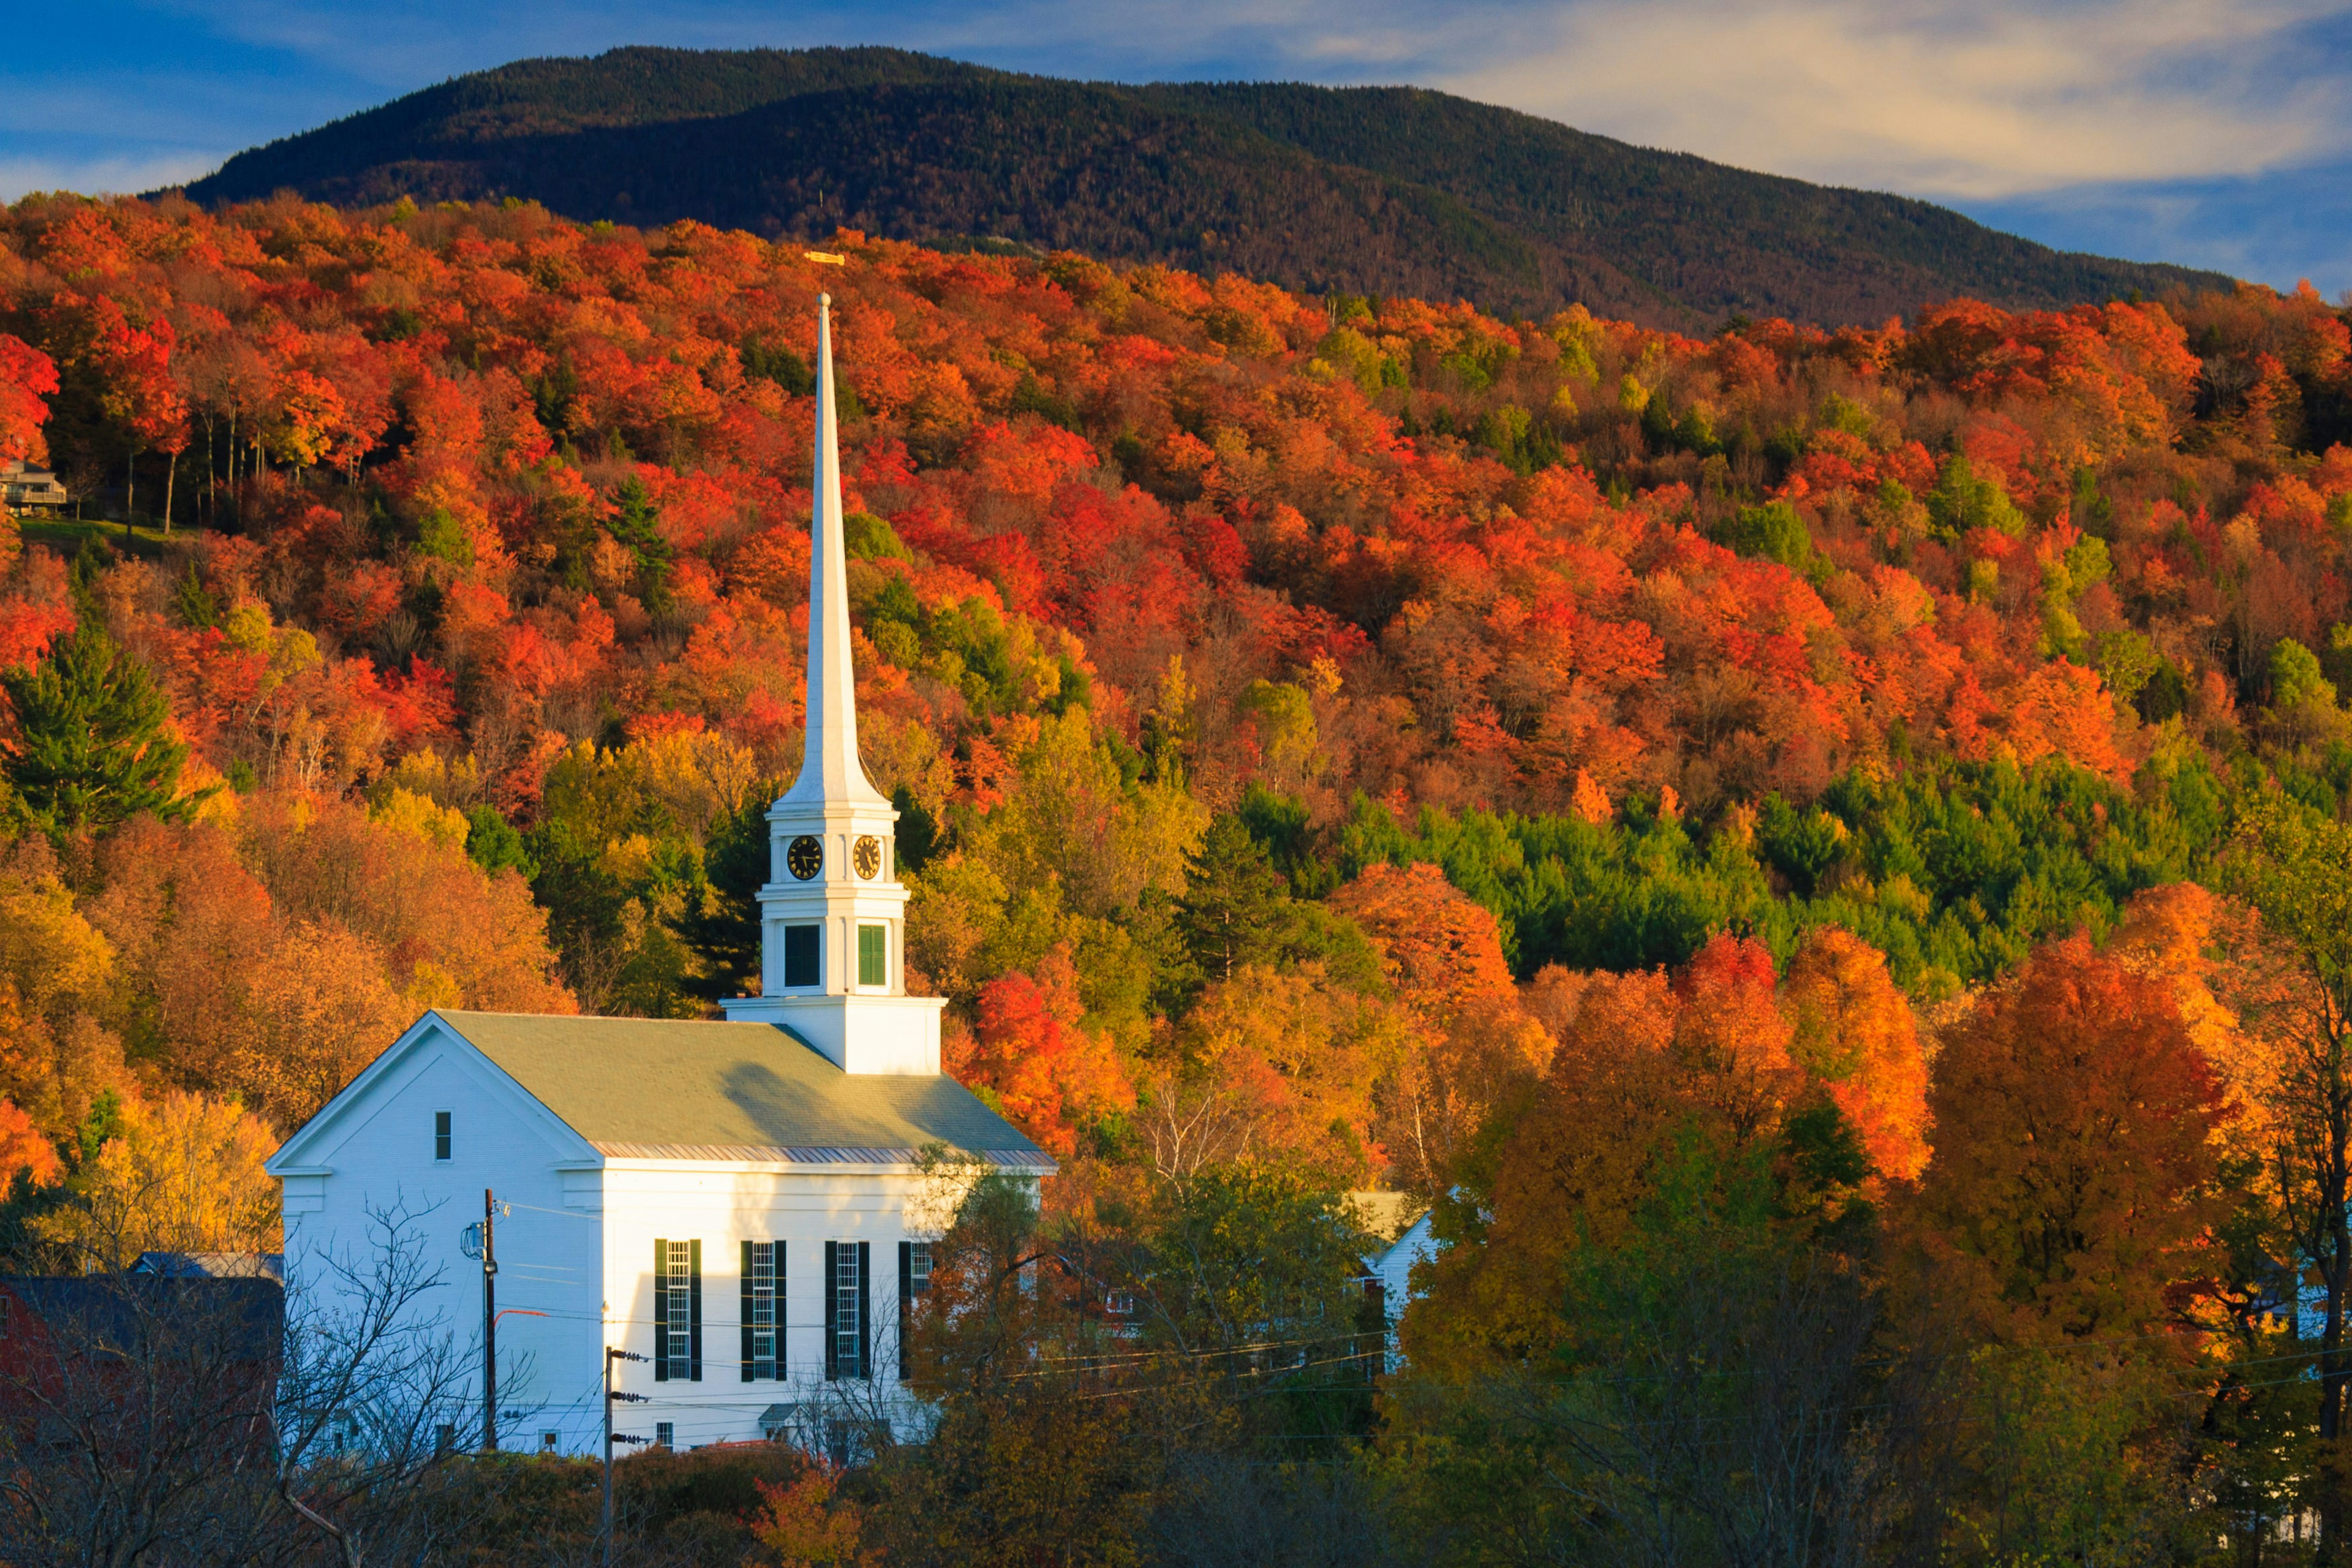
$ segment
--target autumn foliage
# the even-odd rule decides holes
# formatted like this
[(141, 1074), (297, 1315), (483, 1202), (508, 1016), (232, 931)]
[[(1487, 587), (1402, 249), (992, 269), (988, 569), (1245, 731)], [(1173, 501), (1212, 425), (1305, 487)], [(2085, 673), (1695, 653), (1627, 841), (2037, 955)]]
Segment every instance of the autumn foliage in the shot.
[(1056, 952), (1045, 966), (1045, 984), (1015, 970), (983, 985), (977, 999), (973, 1047), (957, 1064), (963, 1077), (989, 1089), (1008, 1119), (1051, 1151), (1066, 1156), (1075, 1152), (1070, 1128), (1134, 1107), (1136, 1094), (1108, 1042), (1087, 1030), (1066, 954)]
[[(1054, 699), (1081, 670), (1130, 740), (1179, 655), (1213, 717), (1193, 739), (1202, 784), (1269, 767), (1295, 786), (1581, 812), (1666, 786), (1698, 811), (1777, 788), (1802, 799), (1853, 762), (1891, 753), (2059, 759), (2124, 777), (2170, 713), (2229, 728), (2281, 637), (2319, 651), (2344, 614), (2329, 508), (2352, 471), (2285, 459), (2315, 434), (2345, 363), (2342, 324), (2305, 297), (2017, 314), (1958, 301), (1905, 326), (1826, 334), (1772, 321), (1704, 342), (1570, 313), (1536, 324), (1407, 300), (1328, 305), (1230, 278), (952, 256), (846, 237), (857, 265), (832, 280), (852, 419), (854, 503), (886, 518), (907, 549), (873, 560), (921, 612), (870, 626), (878, 707), (930, 728), (973, 770), (1024, 702)], [(299, 743), (303, 774), (346, 785), (416, 745), (468, 745), (501, 805), (528, 809), (557, 734), (597, 707), (697, 715), (776, 770), (788, 764), (813, 268), (794, 248), (684, 225), (652, 235), (562, 224), (530, 207), (352, 216), (293, 205), (232, 212), (58, 199), (24, 204), (5, 222), (11, 442), (30, 451), (53, 379), (59, 461), (83, 490), (129, 473), (151, 510), (184, 469), (181, 520), (233, 529), (194, 556), (213, 617), (166, 617), (135, 639), (172, 677), (193, 740), (275, 779)], [(2271, 405), (2200, 416), (2192, 324), (2232, 363), (2279, 364)], [(975, 662), (938, 617), (1009, 616), (1055, 672)], [(2228, 621), (2244, 639), (2220, 666), (2193, 633), (2200, 616)], [(8, 616), (46, 615), (57, 589), (36, 576), (15, 584)], [(2243, 565), (2210, 606), (2198, 596), (2218, 551)], [(1298, 693), (1270, 707), (1253, 681)]]
[(2020, 1331), (2080, 1336), (2139, 1330), (2166, 1321), (2166, 1290), (2203, 1272), (2195, 1258), (2216, 1223), (2217, 1132), (2229, 1115), (2218, 1073), (2194, 1043), (2172, 998), (2078, 936), (2044, 950), (1986, 1000), (1944, 1046), (1930, 1106), (1937, 1148), (1923, 1186), (1923, 1216), (1980, 1279), (1992, 1304), (2015, 1314)]
[[(1475, 1173), (1481, 1215), (1452, 1222), (1478, 1228), (1484, 1246), (1451, 1254), (1434, 1272), (1428, 1336), (1414, 1352), (1460, 1369), (1496, 1353), (1528, 1353), (1553, 1343), (1562, 1331), (1559, 1302), (1547, 1286), (1573, 1248), (1621, 1240), (1646, 1203), (1663, 1165), (1692, 1136), (1770, 1159), (1788, 1159), (1843, 1116), (1858, 1157), (1830, 1182), (1858, 1192), (1916, 1175), (1926, 1158), (1927, 1076), (1909, 1002), (1887, 982), (1878, 957), (1833, 927), (1814, 933), (1780, 979), (1767, 951), (1755, 942), (1720, 934), (1679, 971), (1589, 975), (1579, 989), (1547, 1068), (1491, 1132), (1501, 1141), (1461, 1169)], [(1825, 1125), (1817, 1111), (1824, 1100), (1837, 1109)]]
[[(2352, 1296), (2352, 1247), (2328, 1238), (2347, 1192), (2341, 823), (2352, 794), (2352, 331), (2308, 288), (2014, 312), (1956, 300), (1869, 331), (1740, 321), (1703, 340), (1567, 311), (1537, 322), (1420, 300), (1328, 298), (1158, 267), (929, 250), (839, 234), (840, 268), (748, 233), (569, 225), (528, 204), (340, 212), (286, 200), (227, 210), (47, 196), (0, 213), (0, 458), (49, 455), (84, 505), (147, 529), (12, 520), (0, 533), (0, 663), (12, 676), (0, 888), (0, 1154), (24, 1233), (54, 1252), (243, 1237), (271, 1223), (257, 1159), (427, 1005), (698, 1016), (756, 979), (769, 801), (799, 758), (815, 290), (834, 294), (864, 763), (898, 808), (909, 980), (946, 1000), (948, 1067), (1066, 1167), (1049, 1201), (1053, 1331), (1098, 1349), (1113, 1295), (1166, 1303), (1164, 1352), (1213, 1321), (1235, 1343), (1314, 1302), (1316, 1341), (1350, 1334), (1363, 1239), (1338, 1194), (1385, 1187), (1431, 1207), (1441, 1249), (1401, 1331), (1429, 1405), (1391, 1409), (1423, 1517), (1486, 1518), (1535, 1486), (1460, 1470), (1460, 1388), (1513, 1388), (1481, 1444), (1532, 1443), (1526, 1476), (1639, 1471), (1633, 1432), (1682, 1431), (1700, 1453), (1778, 1406), (1717, 1399), (1729, 1380), (1767, 1377), (1847, 1455), (1963, 1474), (1934, 1550), (2060, 1517), (2000, 1500), (2246, 1487), (2249, 1541), (2281, 1516), (2258, 1447), (2161, 1449), (2158, 1412), (2284, 1355), (2311, 1300)], [(63, 812), (26, 758), (101, 687), (153, 764), (121, 810)], [(854, 1488), (812, 1472), (767, 1500), (762, 1539), (786, 1561), (861, 1561)], [(1003, 1472), (1050, 1432), (1014, 1390), (960, 1427)], [(1916, 1432), (2033, 1433), (1927, 1456), (1837, 1423), (1909, 1400)], [(1999, 1560), (2145, 1560), (2061, 1532), (1985, 1547)], [(1634, 1557), (1591, 1508), (1528, 1515), (1609, 1562)], [(1124, 1405), (1092, 1417), (1107, 1497), (1134, 1455)], [(1311, 1239), (1316, 1278), (1265, 1293), (1274, 1237)], [(1697, 1391), (1683, 1411), (1612, 1405), (1632, 1380)], [(1597, 1421), (1630, 1447), (1543, 1450)], [(1730, 1508), (1714, 1479), (1673, 1508)], [(2066, 1360), (2119, 1339), (2162, 1352)]]

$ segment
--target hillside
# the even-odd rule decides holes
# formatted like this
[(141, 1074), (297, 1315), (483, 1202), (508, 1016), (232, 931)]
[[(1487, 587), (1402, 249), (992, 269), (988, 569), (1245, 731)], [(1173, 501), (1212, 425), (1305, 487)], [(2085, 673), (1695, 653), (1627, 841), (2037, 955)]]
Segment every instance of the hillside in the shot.
[(1544, 314), (1570, 303), (1654, 325), (1709, 327), (1734, 314), (1864, 325), (1958, 294), (2025, 309), (2222, 284), (2218, 275), (2060, 253), (1916, 200), (1818, 186), (1645, 149), (1434, 91), (1264, 84), (1126, 86), (1053, 80), (887, 49), (711, 52), (629, 48), (588, 59), (532, 59), (457, 79), (234, 158), (187, 191), (205, 205), (262, 198), (280, 190), (344, 205), (524, 196), (573, 218), (656, 226), (681, 217), (768, 235), (824, 236), (838, 226), (918, 241), (992, 241), (1248, 275), (1313, 291), (1472, 299), (1489, 310)]
[[(969, 1190), (915, 1303), (873, 1312), (938, 1425), (844, 1474), (775, 1442), (630, 1457), (614, 1481), (635, 1562), (1115, 1563), (1325, 1563), (1339, 1539), (1360, 1567), (1841, 1560), (1855, 1565), (2287, 1561), (2276, 1521), (2330, 1517), (2348, 1440), (2321, 1436), (2326, 1345), (2278, 1321), (2277, 1302), (2352, 1303), (2333, 1176), (2352, 1155), (2338, 1074), (2352, 991), (2352, 316), (2305, 288), (2016, 311), (1963, 299), (1833, 332), (1767, 319), (1689, 336), (1568, 309), (1529, 321), (1417, 298), (1337, 299), (1156, 266), (942, 250), (840, 231), (837, 266), (742, 231), (578, 224), (532, 203), (377, 208), (47, 196), (0, 209), (0, 459), (53, 459), (94, 519), (0, 520), (0, 1272), (95, 1279), (147, 1252), (289, 1251), (266, 1157), (428, 1007), (695, 1018), (755, 981), (772, 802), (801, 760), (818, 293), (831, 294), (861, 761), (894, 805), (908, 991), (944, 999), (942, 1063), (1061, 1163), (1036, 1190), (933, 1165), (929, 1192)], [(397, 1474), (364, 1442), (300, 1471), (254, 1464), (250, 1437), (350, 1409), (264, 1385), (224, 1426), (217, 1361), (141, 1349), (162, 1374), (36, 1405), (75, 1442), (0, 1445), (1, 1558), (78, 1563), (124, 1512), (118, 1453), (176, 1453), (156, 1561), (317, 1562), (326, 1516), (428, 1568), (589, 1560), (600, 1546), (597, 1466), (450, 1456), (447, 1315), (391, 1346), (375, 1412), (413, 1413)], [(1428, 1204), (1445, 1249), (1408, 1278), (1397, 1367), (1369, 1337), (1356, 1191)], [(497, 1233), (513, 1310), (542, 1310), (555, 1211), (518, 1204)], [(456, 1226), (423, 1185), (341, 1258), (395, 1259)], [(736, 1240), (709, 1237), (711, 1400), (732, 1385)], [(266, 1551), (220, 1548), (227, 1503), (282, 1510), (296, 1474), (317, 1500)], [(509, 1435), (546, 1430), (583, 1384), (527, 1373), (500, 1380)], [(756, 1450), (800, 1467), (789, 1491), (719, 1483)], [(653, 1343), (625, 1294), (601, 1317), (629, 1344)]]
[[(602, 965), (643, 912), (702, 885), (711, 803), (645, 831), (670, 849), (604, 867), (567, 754), (705, 735), (730, 791), (792, 766), (813, 293), (834, 289), (857, 501), (872, 517), (859, 609), (875, 658), (877, 772), (947, 838), (981, 834), (1028, 770), (1102, 770), (1096, 828), (1033, 824), (1003, 887), (1056, 878), (1089, 919), (1110, 919), (1171, 878), (1203, 814), (1268, 789), (1292, 802), (1276, 842), (1307, 885), (1370, 858), (1430, 859), (1496, 915), (1512, 965), (1675, 963), (1727, 921), (1785, 945), (1825, 919), (1864, 931), (1923, 995), (1990, 978), (2036, 938), (2210, 848), (2210, 810), (2062, 873), (2031, 869), (2048, 844), (1912, 866), (1909, 837), (1949, 808), (1950, 769), (2053, 766), (2094, 791), (2002, 807), (2087, 854), (2088, 810), (2125, 812), (2131, 781), (2254, 754), (2330, 813), (2352, 792), (2352, 750), (2330, 684), (2352, 679), (2347, 328), (2321, 300), (2255, 290), (2035, 314), (1954, 301), (1901, 325), (1825, 333), (1766, 321), (1700, 341), (1567, 310), (1538, 324), (1407, 299), (1336, 303), (1225, 275), (942, 252), (844, 234), (838, 270), (739, 231), (591, 229), (528, 205), (359, 216), (278, 201), (207, 216), (188, 204), (26, 202), (0, 222), (0, 349), (14, 353), (0, 456), (44, 444), (79, 495), (137, 475), (136, 502), (203, 526), (163, 563), (122, 563), (105, 600), (121, 637), (162, 672), (197, 766), (263, 788), (406, 790), (546, 837), (530, 854), (572, 984), (604, 1006), (667, 1009), (724, 963), (688, 942), (644, 972)], [(35, 654), (76, 603), (47, 551), (26, 546), (0, 598), (0, 665)], [(960, 997), (1013, 959), (942, 940), (933, 964)], [(1557, 825), (1622, 819), (1628, 837), (1563, 839)], [(1898, 872), (1926, 900), (1854, 898)], [(1883, 795), (1898, 764), (1927, 795)]]

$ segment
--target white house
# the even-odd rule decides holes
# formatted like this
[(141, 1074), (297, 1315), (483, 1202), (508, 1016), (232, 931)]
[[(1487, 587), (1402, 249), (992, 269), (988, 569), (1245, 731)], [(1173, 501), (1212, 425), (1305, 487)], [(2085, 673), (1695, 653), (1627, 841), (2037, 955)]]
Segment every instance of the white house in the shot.
[(57, 512), (71, 500), (68, 492), (50, 470), (33, 468), (17, 458), (0, 463), (0, 508), (27, 511)]
[(1380, 1289), (1386, 1343), (1385, 1370), (1392, 1374), (1404, 1365), (1404, 1356), (1394, 1348), (1399, 1321), (1415, 1294), (1410, 1277), (1414, 1267), (1433, 1260), (1439, 1248), (1433, 1229), (1433, 1214), (1424, 1209), (1376, 1257), (1367, 1260), (1367, 1272)]
[(494, 1200), (501, 1447), (588, 1451), (601, 1444), (603, 1352), (613, 1346), (650, 1359), (619, 1363), (616, 1385), (650, 1402), (622, 1406), (619, 1429), (678, 1447), (807, 1432), (824, 1411), (845, 1406), (913, 1418), (916, 1406), (896, 1394), (901, 1304), (922, 1289), (943, 1194), (921, 1162), (938, 1145), (1016, 1173), (1047, 1174), (1054, 1162), (940, 1068), (940, 1001), (904, 994), (902, 887), (892, 847), (896, 811), (865, 777), (857, 752), (828, 304), (821, 298), (806, 740), (800, 777), (770, 811), (772, 865), (760, 897), (764, 924), (761, 994), (726, 1003), (724, 1023), (428, 1011), (272, 1156), (268, 1168), (283, 1184), (289, 1289), (332, 1289), (331, 1259), (371, 1246), (371, 1209), (431, 1206), (423, 1238), (450, 1282), (435, 1304), (460, 1343), (479, 1333), (481, 1267), (462, 1252), (459, 1232)]

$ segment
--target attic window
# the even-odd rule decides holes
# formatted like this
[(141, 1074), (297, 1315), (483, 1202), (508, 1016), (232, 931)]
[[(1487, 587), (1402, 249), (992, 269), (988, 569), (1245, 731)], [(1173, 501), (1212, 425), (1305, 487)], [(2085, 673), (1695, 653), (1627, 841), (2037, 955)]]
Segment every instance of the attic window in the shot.
[(452, 1128), (453, 1113), (448, 1110), (435, 1111), (434, 1158), (436, 1163), (446, 1163), (452, 1159)]

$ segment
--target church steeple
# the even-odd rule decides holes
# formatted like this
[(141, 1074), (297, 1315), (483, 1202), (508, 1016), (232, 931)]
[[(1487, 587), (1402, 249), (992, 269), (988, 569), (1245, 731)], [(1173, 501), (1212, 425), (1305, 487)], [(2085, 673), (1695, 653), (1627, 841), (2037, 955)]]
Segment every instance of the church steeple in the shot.
[(799, 776), (765, 815), (771, 829), (771, 876), (758, 895), (762, 919), (761, 994), (721, 1004), (729, 1018), (780, 1024), (851, 1074), (938, 1075), (941, 999), (908, 996), (905, 992), (904, 916), (908, 893), (898, 879), (894, 842), (897, 810), (866, 777), (858, 754), (845, 548), (828, 296), (819, 296), (804, 751)]
[(813, 805), (824, 801), (881, 804), (883, 799), (864, 774), (858, 753), (835, 387), (829, 325), (829, 295), (819, 295), (811, 547), (812, 576), (807, 651), (804, 749), (801, 772), (782, 802)]

